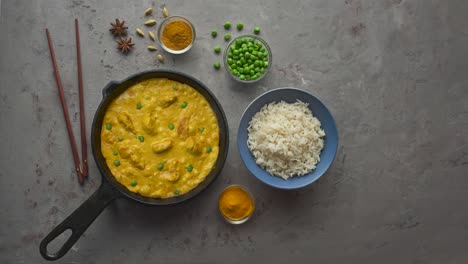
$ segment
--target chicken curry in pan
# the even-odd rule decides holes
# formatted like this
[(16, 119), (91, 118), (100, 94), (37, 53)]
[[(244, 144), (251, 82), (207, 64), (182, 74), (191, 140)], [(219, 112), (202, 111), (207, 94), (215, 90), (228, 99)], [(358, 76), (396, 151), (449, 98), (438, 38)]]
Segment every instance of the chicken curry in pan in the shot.
[(212, 169), (217, 159), (219, 148), (219, 129), (216, 117), (207, 100), (193, 88), (185, 84), (162, 78), (155, 78), (136, 83), (121, 94), (110, 104), (104, 116), (101, 133), (101, 151), (114, 177), (129, 190), (147, 197), (166, 198), (186, 193), (194, 188), (205, 179)]

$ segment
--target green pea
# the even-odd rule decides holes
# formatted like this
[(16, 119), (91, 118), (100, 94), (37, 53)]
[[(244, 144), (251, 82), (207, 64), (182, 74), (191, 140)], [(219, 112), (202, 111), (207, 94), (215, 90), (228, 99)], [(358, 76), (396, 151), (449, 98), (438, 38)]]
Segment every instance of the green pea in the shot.
[(179, 195), (180, 193), (179, 189), (176, 189), (172, 192), (176, 195)]
[(207, 153), (210, 153), (212, 150), (211, 146), (207, 146), (205, 149), (206, 154)]
[(224, 38), (226, 41), (230, 39), (231, 38), (231, 34), (229, 33), (228, 33), (224, 35)]
[(228, 58), (232, 58), (234, 56), (233, 52), (229, 52), (228, 54)]
[(264, 67), (268, 67), (269, 64), (266, 60), (264, 63)]
[(123, 141), (123, 137), (121, 136), (119, 136), (118, 139), (119, 142)]
[(237, 28), (239, 31), (243, 29), (244, 26), (243, 23), (239, 22), (237, 25)]
[(224, 28), (227, 29), (225, 30), (230, 29), (231, 25), (232, 24), (228, 21), (226, 21), (224, 25)]
[(193, 168), (193, 167), (190, 163), (186, 168), (186, 169), (188, 172), (192, 172)]
[(202, 133), (203, 133), (205, 129), (206, 128), (202, 127), (198, 129), (200, 130), (199, 131)]
[(217, 35), (217, 30), (212, 30), (211, 33), (212, 37), (216, 37)]
[(160, 170), (162, 170), (164, 167), (164, 163), (158, 163), (157, 165), (157, 169)]
[(136, 180), (132, 180), (130, 183), (131, 186), (134, 187), (137, 185), (137, 181)]
[(113, 153), (114, 156), (116, 156), (120, 153), (116, 150), (114, 150)]
[(221, 51), (221, 46), (220, 45), (216, 45), (214, 49), (215, 53), (220, 53)]
[(138, 139), (140, 142), (144, 142), (144, 136), (140, 135), (139, 137), (138, 135)]
[(119, 164), (121, 164), (119, 160), (114, 160), (114, 162), (113, 162), (116, 167), (117, 165), (117, 167), (121, 165)]
[(111, 130), (112, 129), (112, 125), (110, 123), (106, 123), (105, 127), (106, 127), (107, 130)]
[(172, 88), (174, 91), (177, 91), (178, 89), (177, 85), (173, 85)]
[(141, 103), (138, 103), (136, 107), (137, 107), (137, 108), (139, 111), (142, 107)]
[(264, 47), (262, 43), (252, 38), (246, 38), (244, 37), (235, 39), (234, 43), (228, 48), (233, 55), (226, 60), (227, 65), (227, 69), (235, 76), (242, 80), (253, 80), (258, 79), (261, 75), (260, 69), (265, 67), (264, 61), (268, 61), (267, 58), (268, 53), (259, 50)]
[(221, 66), (220, 62), (215, 62), (213, 65), (213, 67), (217, 70), (219, 70)]
[(172, 123), (168, 125), (168, 127), (171, 131), (172, 130), (175, 128), (174, 123), (173, 125)]
[(184, 102), (181, 104), (181, 108), (185, 108), (189, 105), (188, 104), (187, 102)]

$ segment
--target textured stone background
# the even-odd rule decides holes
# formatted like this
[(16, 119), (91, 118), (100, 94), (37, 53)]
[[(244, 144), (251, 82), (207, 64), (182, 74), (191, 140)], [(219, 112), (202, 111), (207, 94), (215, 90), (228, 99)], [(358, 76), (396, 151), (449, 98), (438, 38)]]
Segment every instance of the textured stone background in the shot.
[[(90, 181), (83, 187), (79, 186), (73, 173), (73, 162), (53, 75), (44, 29), (50, 27), (74, 127), (79, 136), (78, 104), (73, 18), (80, 18), (84, 68), (87, 124), (89, 129), (96, 108), (101, 99), (101, 89), (111, 80), (119, 80), (139, 71), (158, 68), (177, 69), (199, 78), (217, 95), (225, 110), (230, 124), (231, 146), (226, 166), (217, 181), (199, 197), (179, 206), (159, 208), (141, 206), (125, 200), (117, 201), (107, 208), (60, 263), (312, 263), (468, 263), (468, 210), (467, 203), (468, 177), (468, 0), (367, 0), (259, 1), (166, 1), (169, 11), (192, 18), (198, 34), (194, 48), (187, 54), (178, 57), (165, 54), (165, 65), (153, 65), (154, 55), (144, 49), (148, 40), (136, 38), (137, 50), (126, 57), (114, 51), (114, 42), (108, 31), (109, 24), (115, 17), (127, 20), (132, 32), (144, 22), (142, 13), (149, 6), (160, 7), (165, 2), (112, 0), (102, 1), (50, 1), (3, 0), (1, 4), (0, 29), (0, 123), (0, 263), (44, 263), (38, 252), (38, 245), (43, 236), (81, 204), (99, 186), (100, 178), (94, 160), (90, 161)], [(251, 176), (241, 162), (236, 147), (237, 126), (242, 112), (252, 99), (267, 90), (287, 86), (304, 88), (321, 98), (334, 114), (339, 128), (340, 146), (336, 161), (328, 174), (311, 187), (296, 191), (279, 191), (265, 186)], [(244, 22), (246, 32), (259, 25), (274, 54), (272, 71), (257, 85), (243, 86), (232, 81), (225, 72), (212, 70), (212, 63), (221, 58), (213, 54), (212, 47), (225, 42), (219, 37), (214, 40), (208, 35), (211, 29), (222, 25), (225, 20)], [(219, 217), (216, 206), (218, 193), (230, 183), (244, 184), (254, 191), (258, 206), (254, 218), (243, 226), (229, 226)]]

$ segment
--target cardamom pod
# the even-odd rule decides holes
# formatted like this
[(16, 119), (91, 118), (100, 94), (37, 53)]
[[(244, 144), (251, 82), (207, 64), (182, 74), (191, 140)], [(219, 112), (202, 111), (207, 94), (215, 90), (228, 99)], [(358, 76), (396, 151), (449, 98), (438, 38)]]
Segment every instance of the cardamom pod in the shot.
[(146, 21), (143, 23), (147, 26), (152, 26), (156, 24), (156, 20), (152, 19)]
[(141, 29), (137, 28), (136, 31), (136, 32), (139, 36), (144, 37), (145, 35), (143, 31)]
[(147, 8), (144, 13), (146, 17), (147, 16), (148, 16), (152, 14), (153, 9), (151, 8)]
[(164, 63), (164, 59), (161, 54), (159, 54), (157, 55), (157, 59), (160, 63)]
[(148, 33), (151, 40), (155, 41), (156, 38), (153, 32), (151, 31), (148, 32)]
[(154, 45), (150, 45), (147, 47), (149, 51), (157, 51), (157, 47), (153, 46)]
[(165, 18), (169, 17), (169, 13), (167, 8), (165, 6), (162, 10), (164, 18)]

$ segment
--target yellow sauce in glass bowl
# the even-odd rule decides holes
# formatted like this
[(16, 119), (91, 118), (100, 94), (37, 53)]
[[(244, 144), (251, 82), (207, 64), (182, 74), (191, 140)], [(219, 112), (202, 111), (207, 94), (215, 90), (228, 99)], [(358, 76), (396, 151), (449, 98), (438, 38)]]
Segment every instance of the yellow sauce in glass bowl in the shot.
[(231, 185), (224, 189), (220, 196), (218, 200), (218, 204), (219, 210), (222, 215), (227, 222), (233, 224), (241, 224), (247, 221), (251, 216), (255, 208), (254, 198), (247, 190), (239, 185)]
[(163, 78), (154, 78), (137, 83), (130, 87), (112, 102), (105, 113), (101, 135), (101, 150), (107, 164), (115, 178), (129, 190), (147, 197), (166, 198), (186, 193), (194, 188), (205, 179), (216, 162), (219, 150), (219, 129), (216, 117), (207, 100), (193, 88), (185, 84)]

